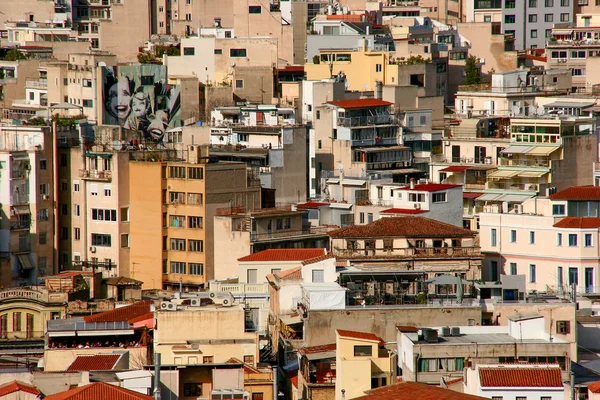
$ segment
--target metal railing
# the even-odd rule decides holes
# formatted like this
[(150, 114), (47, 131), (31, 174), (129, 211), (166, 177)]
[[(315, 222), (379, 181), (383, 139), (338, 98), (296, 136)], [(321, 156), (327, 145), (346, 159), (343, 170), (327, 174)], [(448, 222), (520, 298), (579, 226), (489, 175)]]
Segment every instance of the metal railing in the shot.
[[(117, 330), (130, 329), (129, 323), (126, 321), (114, 321), (110, 322), (76, 322), (70, 325), (70, 330), (80, 331), (101, 330)], [(49, 332), (56, 331), (61, 331), (66, 329), (63, 323), (57, 324), (52, 324), (51, 320), (47, 325), (47, 329)]]
[(104, 170), (105, 171), (93, 170), (79, 170), (79, 174), (80, 178), (93, 180), (110, 181), (112, 178), (112, 171), (108, 171)]
[(475, 256), (481, 256), (481, 249), (478, 247), (425, 247), (421, 248), (394, 248), (354, 249), (346, 249), (334, 248), (334, 254), (339, 257), (343, 257), (354, 258), (378, 256), (385, 257), (404, 257), (417, 258), (421, 257), (426, 258), (445, 258)]
[(26, 87), (34, 88), (45, 89), (47, 88), (47, 79), (40, 79), (38, 80), (26, 80)]
[(229, 292), (233, 294), (267, 294), (269, 291), (269, 286), (267, 283), (255, 284), (246, 283), (230, 284), (222, 283), (218, 283), (215, 285), (211, 285), (211, 290), (214, 290), (218, 292)]
[(313, 227), (305, 229), (299, 230), (277, 231), (270, 232), (264, 233), (251, 233), (251, 241), (265, 241), (277, 239), (282, 239), (296, 237), (300, 236), (315, 235), (326, 235), (333, 228), (319, 227)]
[(512, 182), (505, 183), (489, 181), (488, 185), (488, 189), (494, 190), (495, 189), (514, 191), (537, 192), (539, 191), (539, 185), (534, 183), (510, 183)]
[(382, 115), (378, 116), (371, 116), (351, 117), (337, 118), (337, 126), (350, 127), (354, 127), (376, 125), (382, 125), (399, 124), (399, 118), (395, 115)]
[(506, 166), (529, 167), (544, 167), (546, 168), (550, 166), (550, 160), (538, 159), (524, 159), (502, 158), (498, 158), (498, 166)]
[(382, 145), (380, 146), (389, 145), (398, 145), (400, 141), (398, 137), (387, 137), (379, 138), (372, 137), (374, 138), (358, 139), (352, 139), (352, 147), (361, 146), (369, 146)]

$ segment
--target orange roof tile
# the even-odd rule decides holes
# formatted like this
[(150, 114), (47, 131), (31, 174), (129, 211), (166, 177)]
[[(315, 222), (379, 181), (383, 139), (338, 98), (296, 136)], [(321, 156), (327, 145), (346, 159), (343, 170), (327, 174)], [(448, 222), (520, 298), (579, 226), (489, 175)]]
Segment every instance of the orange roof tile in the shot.
[(587, 386), (588, 390), (593, 393), (600, 393), (600, 381), (596, 381)]
[(487, 398), (462, 393), (447, 389), (425, 384), (413, 382), (403, 382), (367, 391), (367, 395), (356, 398), (362, 400), (411, 400), (415, 399), (424, 400), (482, 400)]
[(329, 235), (334, 238), (364, 238), (387, 237), (428, 238), (473, 237), (475, 232), (435, 220), (417, 216), (406, 216), (401, 218), (383, 218), (365, 225), (355, 225), (343, 228), (330, 232)]
[(328, 103), (345, 109), (360, 108), (380, 107), (385, 106), (390, 106), (394, 104), (390, 102), (377, 99), (369, 98), (363, 99), (342, 100), (334, 101), (329, 101)]
[(327, 206), (331, 204), (332, 203), (324, 202), (314, 202), (310, 201), (305, 203), (299, 204), (296, 205), (297, 209), (314, 209), (318, 208), (322, 206)]
[(402, 214), (411, 215), (425, 213), (429, 212), (426, 210), (414, 209), (394, 208), (393, 208), (392, 208), (380, 211), (380, 215), (381, 213), (390, 214)]
[(296, 388), (297, 390), (298, 386), (298, 376), (297, 374), (292, 376), (291, 375), (290, 380), (291, 382), (295, 389)]
[(332, 344), (314, 346), (303, 348), (298, 349), (298, 352), (303, 355), (310, 354), (320, 353), (325, 352), (331, 352), (336, 350), (336, 344), (334, 343)]
[(327, 251), (323, 248), (299, 248), (297, 249), (270, 249), (261, 251), (238, 259), (238, 261), (248, 262), (246, 261), (258, 262), (281, 261), (303, 261), (324, 255)]
[(0, 397), (6, 396), (12, 393), (20, 391), (36, 395), (40, 395), (40, 392), (34, 387), (18, 381), (14, 381), (7, 383), (0, 386)]
[(121, 355), (117, 354), (100, 354), (96, 355), (80, 355), (76, 357), (66, 370), (68, 371), (105, 371), (112, 370), (119, 359)]
[(553, 225), (554, 227), (568, 229), (591, 229), (600, 228), (600, 218), (596, 217), (565, 217)]
[(446, 385), (452, 385), (461, 382), (463, 382), (464, 378), (463, 377), (459, 377), (459, 378), (452, 379), (445, 382)]
[(108, 399), (113, 400), (153, 400), (153, 396), (146, 395), (102, 382), (91, 383), (91, 384), (48, 396), (43, 399), (48, 400), (104, 400)]
[(302, 265), (307, 265), (316, 263), (327, 259), (334, 258), (334, 257), (332, 253), (328, 253), (314, 258), (302, 261)]
[(302, 271), (301, 267), (296, 267), (294, 268), (278, 272), (273, 275), (277, 276), (280, 280), (286, 280), (301, 279), (302, 277)]
[(150, 300), (144, 300), (125, 307), (116, 308), (112, 310), (88, 316), (84, 317), (84, 322), (110, 322), (129, 321), (150, 312), (150, 307), (154, 302)]
[(560, 368), (554, 367), (521, 368), (501, 367), (486, 367), (484, 368), (479, 368), (480, 385), (483, 387), (563, 387)]
[(415, 333), (418, 332), (418, 328), (414, 326), (409, 326), (399, 325), (395, 327), (401, 332), (411, 333)]
[(555, 193), (548, 197), (552, 200), (600, 200), (600, 187), (594, 186), (572, 186), (570, 187)]
[(382, 343), (384, 343), (384, 341), (376, 335), (372, 333), (369, 333), (353, 331), (343, 330), (337, 329), (337, 332), (340, 337), (365, 340), (374, 341), (376, 341)]

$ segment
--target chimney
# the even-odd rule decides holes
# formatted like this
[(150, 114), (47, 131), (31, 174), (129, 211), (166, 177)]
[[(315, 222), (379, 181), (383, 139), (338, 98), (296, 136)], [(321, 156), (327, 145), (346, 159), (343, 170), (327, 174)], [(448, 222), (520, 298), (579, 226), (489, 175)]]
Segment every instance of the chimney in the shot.
[(410, 189), (413, 190), (415, 189), (415, 182), (414, 178), (411, 178), (410, 181)]

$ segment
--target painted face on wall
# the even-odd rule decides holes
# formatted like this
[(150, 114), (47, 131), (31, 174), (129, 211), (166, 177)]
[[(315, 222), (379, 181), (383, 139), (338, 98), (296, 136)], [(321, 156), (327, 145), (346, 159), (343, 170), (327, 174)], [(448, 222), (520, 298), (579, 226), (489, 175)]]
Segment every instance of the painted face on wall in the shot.
[(155, 115), (153, 119), (151, 119), (150, 124), (147, 129), (147, 131), (154, 140), (158, 141), (162, 140), (166, 131), (168, 124), (169, 117), (167, 112), (162, 110), (158, 110)]
[(111, 113), (119, 119), (125, 119), (131, 113), (131, 101), (132, 97), (131, 88), (131, 82), (129, 78), (125, 77), (109, 89), (109, 105)]
[(138, 118), (145, 116), (149, 111), (149, 98), (145, 93), (141, 92), (137, 92), (132, 98), (131, 105), (133, 115)]

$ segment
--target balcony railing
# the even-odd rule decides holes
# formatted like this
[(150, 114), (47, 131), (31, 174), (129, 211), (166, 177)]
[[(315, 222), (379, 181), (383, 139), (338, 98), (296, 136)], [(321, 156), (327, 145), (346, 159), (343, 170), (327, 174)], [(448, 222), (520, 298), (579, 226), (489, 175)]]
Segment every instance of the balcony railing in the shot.
[(378, 116), (373, 116), (351, 117), (337, 118), (337, 126), (350, 127), (370, 126), (375, 125), (395, 125), (399, 124), (399, 119), (394, 115), (382, 115)]
[(459, 258), (473, 256), (481, 256), (481, 249), (478, 247), (424, 247), (422, 248), (389, 248), (359, 249), (342, 249), (338, 248), (334, 249), (335, 255), (342, 258), (384, 257), (399, 258)]
[(24, 204), (28, 204), (29, 202), (29, 196), (26, 194), (16, 194), (12, 196), (10, 196), (10, 201), (12, 205)]
[(29, 170), (27, 169), (12, 169), (11, 174), (11, 179), (27, 179), (29, 172)]
[(244, 283), (232, 284), (218, 283), (215, 285), (211, 285), (211, 290), (219, 292), (229, 292), (234, 295), (239, 294), (268, 294), (269, 290), (269, 286), (267, 283), (255, 284)]
[(383, 138), (372, 138), (360, 139), (352, 140), (352, 147), (365, 146), (371, 146), (382, 145), (380, 146), (389, 145), (396, 145), (400, 144), (398, 137), (387, 137)]
[(538, 159), (523, 159), (503, 158), (499, 158), (499, 166), (524, 167), (541, 167), (548, 168), (550, 165), (550, 160)]
[(93, 170), (79, 170), (79, 174), (80, 178), (85, 179), (94, 180), (107, 181), (111, 181), (112, 177), (112, 171), (108, 171), (104, 170), (105, 171)]
[(489, 181), (488, 185), (488, 189), (495, 190), (519, 191), (530, 192), (539, 192), (539, 185), (535, 183), (521, 183), (505, 182), (507, 183)]
[(38, 80), (26, 80), (26, 87), (32, 88), (45, 89), (47, 88), (47, 79), (40, 79)]
[(263, 233), (251, 233), (251, 241), (265, 241), (290, 238), (303, 236), (314, 235), (326, 235), (333, 228), (319, 227), (314, 227), (300, 230), (286, 231), (282, 231)]

